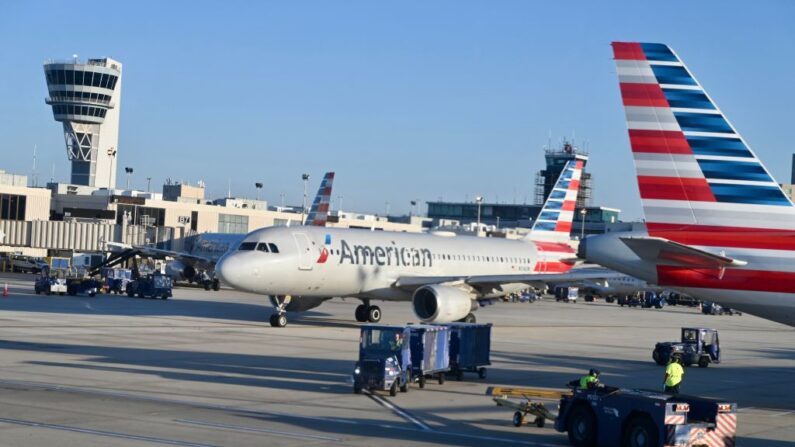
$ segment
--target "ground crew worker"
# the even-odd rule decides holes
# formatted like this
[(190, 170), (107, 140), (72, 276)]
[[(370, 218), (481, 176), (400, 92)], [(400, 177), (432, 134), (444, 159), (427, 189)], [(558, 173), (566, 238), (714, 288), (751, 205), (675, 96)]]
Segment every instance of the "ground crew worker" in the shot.
[(678, 394), (681, 382), (684, 374), (684, 370), (681, 364), (681, 357), (678, 355), (673, 355), (665, 370), (664, 381), (664, 391), (674, 395)]
[(598, 377), (601, 372), (595, 369), (590, 369), (588, 375), (583, 376), (579, 381), (579, 389), (583, 389), (582, 390), (595, 388), (598, 385), (599, 381)]
[(390, 349), (393, 351), (399, 351), (402, 346), (403, 342), (403, 338), (401, 333), (396, 333), (394, 339), (390, 341)]

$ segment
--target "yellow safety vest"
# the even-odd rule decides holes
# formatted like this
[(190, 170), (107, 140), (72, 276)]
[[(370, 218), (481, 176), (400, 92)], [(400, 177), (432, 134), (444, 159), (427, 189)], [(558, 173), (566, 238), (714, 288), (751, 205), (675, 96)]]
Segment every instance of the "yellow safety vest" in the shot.
[(669, 387), (673, 387), (679, 384), (682, 380), (684, 372), (683, 367), (679, 363), (675, 362), (670, 362), (666, 368), (665, 373), (667, 374), (667, 378), (664, 384)]
[(590, 375), (586, 375), (581, 378), (579, 384), (579, 388), (582, 389), (588, 389), (590, 383), (595, 382), (599, 381), (598, 380), (595, 376)]

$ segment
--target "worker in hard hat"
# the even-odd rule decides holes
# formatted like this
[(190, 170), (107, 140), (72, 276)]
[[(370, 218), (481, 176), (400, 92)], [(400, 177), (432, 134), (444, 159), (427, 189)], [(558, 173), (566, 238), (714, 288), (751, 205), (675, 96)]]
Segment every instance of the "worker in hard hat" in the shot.
[(583, 390), (596, 388), (599, 384), (599, 379), (600, 371), (592, 368), (587, 375), (583, 376), (579, 381), (579, 389)]
[(684, 373), (681, 356), (677, 353), (672, 356), (670, 361), (666, 367), (663, 381), (664, 385), (664, 391), (674, 395), (679, 394), (680, 388)]

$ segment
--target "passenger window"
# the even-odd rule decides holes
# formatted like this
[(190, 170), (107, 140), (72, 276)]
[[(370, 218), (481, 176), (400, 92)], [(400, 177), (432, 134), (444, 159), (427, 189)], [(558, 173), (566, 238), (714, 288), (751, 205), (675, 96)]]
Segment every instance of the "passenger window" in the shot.
[(243, 251), (250, 251), (254, 250), (256, 246), (256, 242), (244, 242), (242, 243), (241, 243), (238, 249), (238, 250)]
[(268, 243), (269, 248), (271, 253), (279, 253), (279, 249), (278, 248), (275, 244), (271, 243)]
[(257, 249), (258, 251), (269, 252), (269, 249), (267, 244), (265, 243), (260, 243), (257, 245)]

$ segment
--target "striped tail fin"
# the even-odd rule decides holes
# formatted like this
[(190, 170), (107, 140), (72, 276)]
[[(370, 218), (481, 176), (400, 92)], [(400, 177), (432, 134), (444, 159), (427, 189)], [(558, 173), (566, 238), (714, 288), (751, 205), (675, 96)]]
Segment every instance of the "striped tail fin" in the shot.
[(319, 226), (324, 227), (327, 221), (331, 197), (332, 188), (335, 172), (327, 172), (324, 176), (306, 219), (305, 225), (312, 226)]
[(727, 239), (719, 244), (714, 239), (722, 239), (716, 233), (729, 231), (733, 234), (745, 234), (740, 239), (753, 238), (760, 229), (795, 230), (795, 208), (768, 171), (675, 53), (664, 44), (614, 42), (612, 46), (617, 69), (641, 198), (649, 234), (695, 245), (754, 246), (754, 242)]
[(571, 239), (570, 235), (579, 188), (582, 170), (588, 158), (583, 155), (576, 155), (575, 159), (569, 160), (561, 172), (560, 176), (543, 206), (533, 226), (528, 238), (534, 241), (544, 241), (567, 242)]

